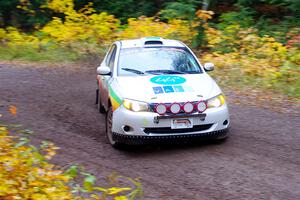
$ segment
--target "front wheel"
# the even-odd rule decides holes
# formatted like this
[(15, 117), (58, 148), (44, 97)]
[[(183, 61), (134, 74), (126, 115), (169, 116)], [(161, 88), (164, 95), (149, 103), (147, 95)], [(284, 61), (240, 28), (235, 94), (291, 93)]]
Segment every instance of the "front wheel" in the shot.
[(106, 133), (109, 143), (115, 148), (116, 148), (120, 147), (120, 143), (119, 143), (114, 140), (113, 139), (112, 125), (113, 121), (112, 122), (113, 118), (113, 114), (112, 107), (110, 106), (106, 114)]
[(97, 107), (99, 112), (103, 114), (105, 113), (105, 109), (102, 104), (101, 100), (100, 91), (101, 90), (97, 89), (96, 94), (97, 95), (96, 98), (97, 96), (96, 101)]

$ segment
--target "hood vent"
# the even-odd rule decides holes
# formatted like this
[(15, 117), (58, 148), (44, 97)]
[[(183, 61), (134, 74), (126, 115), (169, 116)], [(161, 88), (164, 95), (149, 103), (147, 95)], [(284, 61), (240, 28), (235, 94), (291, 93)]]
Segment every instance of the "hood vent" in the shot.
[(163, 42), (162, 41), (154, 40), (148, 40), (150, 41), (145, 41), (144, 45), (163, 45)]

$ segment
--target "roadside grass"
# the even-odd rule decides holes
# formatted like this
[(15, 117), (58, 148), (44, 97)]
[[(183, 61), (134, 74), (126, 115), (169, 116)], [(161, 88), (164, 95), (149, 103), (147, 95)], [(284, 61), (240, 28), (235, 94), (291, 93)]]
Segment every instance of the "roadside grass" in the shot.
[[(273, 98), (276, 98), (276, 96), (285, 96), (295, 102), (300, 102), (300, 78), (297, 79), (290, 82), (282, 81), (281, 80), (275, 81), (271, 81), (261, 77), (256, 76), (252, 76), (245, 74), (238, 68), (220, 68), (216, 65), (216, 69), (212, 72), (209, 73), (218, 83), (222, 88), (227, 88), (233, 90), (238, 90), (244, 93), (250, 93), (257, 92), (261, 94), (272, 94)], [(260, 97), (263, 98), (265, 97)]]
[(78, 53), (65, 48), (57, 48), (37, 49), (26, 46), (10, 47), (8, 47), (0, 46), (0, 60), (13, 61), (17, 60), (20, 61), (35, 61), (56, 62), (73, 62), (84, 58), (85, 56), (78, 54)]

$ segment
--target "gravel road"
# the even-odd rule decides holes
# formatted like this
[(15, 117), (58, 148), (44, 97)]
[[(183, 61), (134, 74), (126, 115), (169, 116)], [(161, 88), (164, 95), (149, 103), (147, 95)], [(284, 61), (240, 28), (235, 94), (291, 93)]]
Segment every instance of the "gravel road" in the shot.
[[(223, 144), (211, 144), (206, 142), (190, 145), (175, 145), (149, 146), (132, 151), (121, 151), (111, 148), (104, 135), (105, 119), (94, 106), (96, 82), (95, 67), (75, 67), (71, 69), (66, 67), (35, 67), (6, 64), (0, 64), (0, 113), (4, 116), (0, 117), (0, 122), (22, 124), (36, 133), (32, 138), (33, 142), (39, 142), (43, 140), (51, 141), (61, 148), (53, 162), (66, 166), (76, 163), (83, 164), (91, 172), (101, 179), (114, 172), (134, 178), (141, 177), (146, 199), (168, 199), (172, 200), (193, 199), (205, 200), (210, 199), (252, 199), (293, 200), (300, 199), (300, 114), (281, 113), (253, 106), (241, 104), (230, 104), (231, 118), (231, 137)], [(18, 109), (18, 114), (14, 117), (7, 113), (8, 105), (15, 105)], [(228, 97), (229, 101), (234, 98), (230, 93)]]

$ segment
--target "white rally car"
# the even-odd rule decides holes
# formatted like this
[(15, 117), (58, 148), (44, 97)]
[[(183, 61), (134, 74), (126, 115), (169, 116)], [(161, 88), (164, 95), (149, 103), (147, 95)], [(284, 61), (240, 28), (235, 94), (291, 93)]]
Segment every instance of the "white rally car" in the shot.
[(164, 39), (157, 37), (148, 37), (139, 39), (118, 41), (112, 44), (103, 61), (97, 69), (97, 85), (98, 85), (96, 102), (101, 113), (106, 113), (106, 131), (108, 139), (111, 145), (116, 147), (123, 143), (128, 144), (143, 144), (149, 142), (157, 142), (167, 140), (182, 140), (201, 137), (216, 139), (223, 139), (227, 137), (230, 120), (227, 107), (223, 93), (216, 83), (206, 72), (214, 69), (213, 63), (206, 63), (202, 66), (193, 53), (186, 45), (179, 41)]

